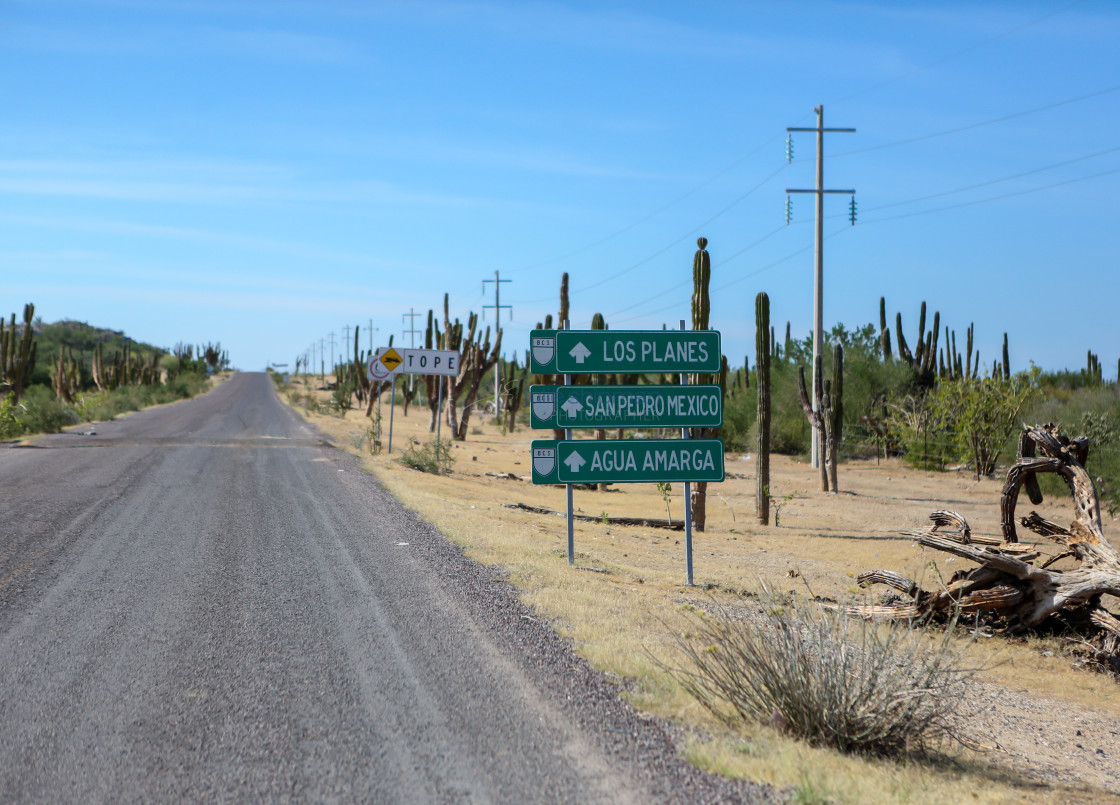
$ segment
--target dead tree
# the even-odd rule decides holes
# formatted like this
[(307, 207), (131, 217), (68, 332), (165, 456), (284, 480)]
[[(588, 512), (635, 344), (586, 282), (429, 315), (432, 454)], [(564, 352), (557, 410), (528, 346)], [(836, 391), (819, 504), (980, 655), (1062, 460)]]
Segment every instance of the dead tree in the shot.
[(798, 366), (798, 390), (803, 409), (810, 424), (818, 436), (818, 442), (821, 446), (823, 456), (820, 462), (820, 489), (824, 492), (838, 493), (836, 464), (837, 456), (834, 428), (834, 414), (831, 404), (828, 381), (822, 384), (822, 362), (819, 355), (814, 364), (814, 387), (816, 391), (816, 409), (811, 402), (806, 389), (804, 367)]
[[(1089, 452), (1088, 440), (1083, 437), (1072, 440), (1060, 435), (1055, 425), (1023, 427), (1017, 463), (1009, 470), (1001, 499), (1002, 542), (974, 538), (965, 519), (952, 511), (931, 513), (932, 526), (918, 531), (903, 532), (925, 546), (976, 562), (979, 567), (957, 572), (937, 593), (923, 590), (913, 581), (890, 571), (877, 570), (859, 575), (860, 584), (886, 584), (909, 598), (875, 606), (848, 606), (853, 614), (904, 620), (920, 620), (951, 611), (993, 613), (1009, 634), (1031, 629), (1060, 614), (1068, 622), (1093, 633), (1094, 649), (1116, 667), (1120, 664), (1120, 620), (1101, 606), (1102, 595), (1120, 596), (1120, 553), (1104, 538), (1097, 491), (1085, 468)], [(1046, 520), (1033, 511), (1018, 523), (1059, 545), (1058, 551), (1050, 556), (1018, 543), (1015, 527), (1015, 510), (1020, 490), (1026, 486), (1030, 500), (1037, 505), (1043, 500), (1034, 475), (1043, 472), (1055, 472), (1067, 482), (1073, 496), (1074, 519), (1068, 528)], [(1068, 557), (1078, 562), (1074, 569), (1060, 571), (1051, 566)], [(942, 526), (954, 526), (955, 533), (938, 532)]]

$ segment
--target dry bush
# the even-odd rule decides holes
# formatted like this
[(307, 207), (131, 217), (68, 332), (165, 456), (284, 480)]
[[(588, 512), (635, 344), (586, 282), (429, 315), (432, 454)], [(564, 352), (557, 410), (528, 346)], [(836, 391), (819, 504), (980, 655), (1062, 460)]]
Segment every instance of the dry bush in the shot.
[(681, 684), (702, 706), (730, 725), (740, 720), (768, 723), (812, 743), (850, 752), (894, 756), (937, 749), (954, 742), (962, 742), (960, 709), (967, 681), (977, 669), (961, 669), (950, 645), (953, 626), (935, 634), (928, 627), (876, 624), (846, 616), (843, 612), (812, 602), (798, 606), (763, 594), (761, 613), (740, 614), (718, 606), (714, 615), (697, 613), (695, 632), (679, 636), (676, 641), (689, 667), (670, 669)]

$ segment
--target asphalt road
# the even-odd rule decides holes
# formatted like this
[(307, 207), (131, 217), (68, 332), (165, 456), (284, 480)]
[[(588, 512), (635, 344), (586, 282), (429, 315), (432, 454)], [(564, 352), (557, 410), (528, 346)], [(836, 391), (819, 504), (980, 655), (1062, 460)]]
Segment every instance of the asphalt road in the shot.
[(279, 401), (266, 374), (239, 374), (203, 397), (93, 426), (97, 434), (67, 433), (0, 447), (0, 802), (211, 801), (411, 802), (637, 802), (769, 799), (767, 791), (700, 774), (676, 758), (670, 727), (639, 717), (619, 700), (617, 688), (569, 652), (567, 645), (523, 608), (499, 574), (472, 562), (385, 492), (349, 456), (330, 446)]

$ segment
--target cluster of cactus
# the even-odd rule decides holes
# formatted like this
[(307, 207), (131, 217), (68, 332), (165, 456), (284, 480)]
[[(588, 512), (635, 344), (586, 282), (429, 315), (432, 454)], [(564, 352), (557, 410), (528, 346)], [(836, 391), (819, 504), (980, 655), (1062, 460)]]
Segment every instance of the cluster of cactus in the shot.
[(1091, 381), (1097, 384), (1102, 383), (1102, 370), (1098, 355), (1088, 349), (1086, 368), (1084, 371), (1085, 376)]
[(36, 362), (36, 347), (33, 336), (34, 305), (28, 302), (24, 309), (24, 320), (22, 326), (17, 327), (15, 313), (11, 314), (10, 324), (6, 327), (0, 318), (0, 395), (12, 395), (15, 402), (18, 402), (29, 381)]
[[(451, 323), (449, 312), (449, 295), (444, 295), (444, 335), (447, 349), (459, 351), (459, 371), (457, 376), (448, 378), (448, 391), (447, 400), (448, 422), (454, 441), (464, 441), (468, 432), (468, 424), (482, 379), (497, 364), (500, 354), (502, 331), (499, 327), (496, 331), (492, 345), (490, 327), (481, 334), (477, 332), (478, 314), (469, 313), (465, 331), (464, 326), (458, 319)], [(460, 414), (458, 401), (465, 391), (466, 395), (462, 402)]]
[[(911, 352), (903, 330), (901, 313), (896, 313), (895, 326), (898, 356), (930, 383), (935, 379), (974, 379), (980, 376), (980, 356), (978, 348), (974, 353), (974, 325), (970, 323), (967, 329), (964, 355), (957, 348), (956, 332), (944, 327), (944, 346), (939, 348), (940, 314), (935, 311), (932, 329), (928, 333), (925, 329), (926, 317), (926, 304), (923, 300), (920, 310), (917, 349)], [(880, 347), (883, 360), (887, 362), (893, 360), (891, 334), (887, 324), (885, 298), (880, 297)], [(1007, 333), (1003, 334), (1002, 361), (993, 361), (992, 376), (1010, 379), (1010, 365)]]
[(228, 351), (222, 351), (220, 342), (215, 344), (208, 343), (203, 347), (199, 347), (199, 353), (204, 359), (207, 365), (211, 371), (216, 372), (228, 368), (230, 363), (228, 353)]
[(109, 361), (105, 360), (101, 343), (97, 344), (94, 351), (91, 370), (92, 379), (99, 391), (111, 391), (122, 386), (133, 385), (148, 385), (160, 383), (162, 375), (159, 364), (159, 353), (153, 350), (147, 357), (133, 354), (131, 342), (126, 341), (122, 350), (115, 351)]
[(52, 369), (51, 376), (52, 387), (57, 397), (68, 403), (72, 403), (80, 385), (80, 369), (69, 348), (64, 347), (59, 350), (58, 360)]
[(770, 364), (771, 354), (769, 314), (769, 298), (765, 292), (759, 292), (756, 298), (756, 374), (757, 396), (757, 434), (756, 511), (758, 523), (762, 525), (769, 525), (769, 464), (771, 408)]

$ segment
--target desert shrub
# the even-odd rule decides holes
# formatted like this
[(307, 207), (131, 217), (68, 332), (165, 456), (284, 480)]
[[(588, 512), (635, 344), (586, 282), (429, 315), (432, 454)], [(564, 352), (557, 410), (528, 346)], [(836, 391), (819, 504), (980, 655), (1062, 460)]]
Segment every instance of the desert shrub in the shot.
[(22, 397), (19, 410), (16, 415), (23, 433), (58, 433), (64, 428), (77, 423), (77, 415), (63, 403), (56, 398), (50, 389), (40, 386), (31, 386)]
[(18, 415), (23, 409), (22, 405), (15, 402), (14, 393), (10, 392), (0, 400), (0, 439), (11, 439), (23, 433), (23, 425)]
[(450, 472), (454, 459), (451, 453), (451, 442), (446, 440), (434, 440), (422, 445), (410, 444), (405, 452), (397, 461), (403, 465), (412, 469), (433, 474), (445, 474)]
[(337, 385), (330, 398), (328, 404), (331, 411), (341, 416), (352, 408), (355, 386), (353, 381), (347, 380)]
[(928, 627), (873, 624), (811, 602), (800, 607), (763, 595), (763, 611), (757, 616), (736, 616), (720, 607), (715, 615), (698, 614), (695, 633), (676, 638), (687, 667), (670, 669), (679, 682), (704, 708), (731, 725), (747, 721), (772, 724), (810, 742), (846, 751), (880, 755), (899, 755), (934, 748), (959, 739), (961, 694), (973, 671), (960, 668), (950, 646), (952, 627), (934, 636)]

